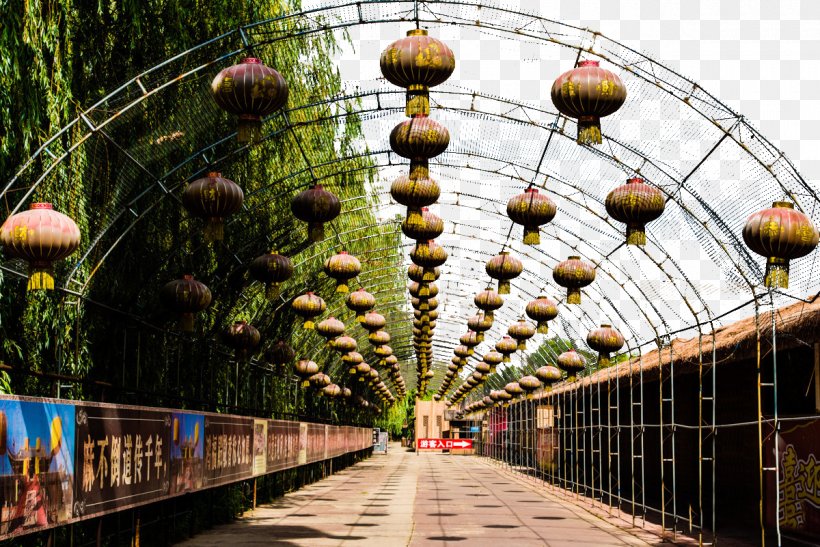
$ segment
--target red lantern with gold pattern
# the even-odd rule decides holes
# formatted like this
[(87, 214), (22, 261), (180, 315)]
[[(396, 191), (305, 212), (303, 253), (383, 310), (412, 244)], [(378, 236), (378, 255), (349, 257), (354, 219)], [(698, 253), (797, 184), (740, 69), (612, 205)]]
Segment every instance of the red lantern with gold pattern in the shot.
[(226, 330), (223, 334), (223, 339), (226, 345), (234, 349), (236, 359), (241, 360), (247, 358), (256, 348), (260, 344), (261, 336), (257, 329), (245, 321), (237, 321)]
[[(408, 278), (413, 281), (420, 283), (425, 282), (424, 277), (424, 268), (415, 264), (411, 264), (408, 268)], [(433, 278), (428, 281), (433, 281), (437, 280), (440, 276), (440, 268), (434, 268), (430, 273)]]
[(363, 288), (357, 290), (350, 293), (346, 299), (345, 303), (347, 307), (356, 313), (357, 322), (362, 323), (365, 321), (365, 313), (373, 308), (376, 302), (374, 296)]
[(414, 223), (406, 219), (402, 223), (401, 228), (405, 236), (418, 241), (426, 241), (435, 239), (443, 233), (444, 225), (442, 219), (433, 213), (426, 207), (422, 207), (420, 211), (421, 217), (420, 222)]
[(295, 357), (295, 352), (291, 346), (286, 342), (282, 340), (279, 340), (265, 352), (265, 359), (270, 363), (276, 366), (283, 366), (293, 361)]
[(774, 202), (772, 207), (753, 214), (748, 218), (743, 230), (743, 239), (747, 246), (754, 252), (767, 258), (766, 271), (764, 281), (765, 287), (778, 288), (788, 288), (789, 276), (789, 260), (805, 256), (813, 251), (818, 243), (818, 230), (806, 215), (794, 209), (791, 202)]
[(518, 342), (518, 350), (526, 350), (526, 341), (534, 335), (536, 331), (535, 327), (524, 319), (520, 319), (519, 321), (509, 326), (508, 331), (509, 336), (517, 340)]
[(344, 335), (338, 337), (333, 341), (332, 348), (342, 354), (345, 354), (356, 351), (358, 347), (357, 342), (355, 339), (349, 336)]
[(529, 245), (540, 245), (540, 227), (552, 221), (555, 216), (557, 209), (555, 203), (547, 196), (541, 193), (535, 188), (527, 188), (525, 192), (512, 197), (507, 204), (507, 215), (513, 222), (523, 225), (524, 229), (523, 243)]
[(256, 280), (266, 284), (266, 297), (271, 300), (276, 299), (279, 295), (279, 288), (282, 283), (288, 280), (292, 276), (294, 269), (291, 259), (275, 252), (262, 255), (254, 259), (249, 266), (250, 275)]
[(455, 67), (455, 58), (451, 49), (443, 42), (429, 36), (426, 29), (414, 29), (407, 31), (407, 36), (392, 43), (380, 55), (380, 66), (383, 76), (393, 84), (407, 89), (406, 106), (406, 115), (429, 114), (429, 88), (439, 85), (449, 78)]
[(581, 294), (580, 289), (592, 283), (595, 278), (595, 268), (590, 264), (581, 260), (579, 256), (570, 256), (568, 259), (558, 264), (553, 271), (553, 279), (559, 285), (568, 289), (567, 294), (567, 304), (581, 304)]
[(54, 278), (52, 272), (53, 263), (67, 257), (76, 251), (80, 242), (80, 232), (75, 222), (68, 216), (53, 210), (52, 203), (33, 203), (28, 210), (11, 216), (5, 221), (0, 229), (0, 238), (7, 257), (21, 258), (29, 262), (29, 272), (27, 290), (54, 290)]
[(202, 283), (195, 280), (192, 275), (183, 275), (182, 279), (175, 280), (166, 284), (160, 291), (160, 298), (164, 305), (174, 312), (178, 313), (180, 317), (178, 323), (180, 330), (191, 333), (194, 329), (194, 314), (204, 310), (210, 305), (212, 296), (209, 288)]
[(625, 341), (622, 335), (609, 324), (603, 324), (598, 328), (594, 329), (589, 332), (587, 338), (587, 343), (590, 348), (599, 353), (598, 364), (599, 367), (606, 367), (610, 365), (610, 354), (619, 351), (623, 346)]
[(282, 108), (287, 102), (289, 90), (286, 82), (279, 72), (265, 65), (257, 58), (249, 57), (244, 59), (238, 64), (222, 70), (212, 81), (211, 90), (215, 101), (220, 108), (239, 117), (239, 126), (237, 132), (237, 141), (243, 143), (258, 140), (262, 118)]
[(371, 311), (363, 315), (362, 326), (370, 332), (374, 332), (379, 330), (383, 328), (386, 324), (386, 320), (384, 316), (375, 311)]
[(424, 115), (417, 115), (394, 126), (389, 137), (391, 149), (398, 155), (418, 163), (418, 167), (421, 171), (412, 169), (415, 165), (411, 164), (411, 177), (422, 175), (426, 175), (427, 166), (426, 162), (431, 158), (438, 156), (446, 150), (449, 144), (450, 136), (447, 128), (435, 120)]
[(315, 362), (304, 357), (303, 357), (295, 364), (295, 373), (303, 380), (302, 387), (307, 387), (311, 384), (307, 379), (319, 372), (319, 367)]
[(527, 375), (519, 379), (518, 384), (521, 389), (526, 393), (526, 399), (533, 399), (533, 393), (541, 387), (541, 382), (535, 376)]
[(487, 287), (484, 291), (479, 292), (474, 298), (474, 302), (477, 307), (482, 310), (487, 318), (491, 320), (493, 319), (493, 312), (499, 309), (503, 306), (504, 302), (503, 298), (491, 287)]
[(297, 314), (304, 318), (303, 328), (313, 330), (315, 326), (312, 319), (316, 317), (325, 311), (327, 306), (324, 300), (312, 292), (308, 292), (294, 299), (292, 307)]
[(483, 361), (481, 361), (475, 365), (475, 370), (483, 374), (490, 374), (492, 370), (492, 367), (487, 363)]
[(665, 207), (665, 200), (660, 190), (647, 184), (640, 178), (629, 178), (627, 183), (616, 188), (607, 195), (605, 203), (607, 212), (613, 219), (626, 224), (626, 244), (631, 245), (646, 245), (645, 225), (661, 216)]
[(524, 393), (524, 391), (518, 382), (511, 382), (505, 385), (504, 390), (514, 398), (519, 396)]
[(492, 317), (488, 317), (485, 313), (481, 312), (468, 319), (467, 325), (469, 329), (477, 333), (477, 339), (481, 342), (484, 338), (484, 333), (492, 327), (493, 323)]
[(567, 351), (560, 354), (556, 360), (558, 367), (568, 373), (567, 381), (572, 382), (576, 380), (576, 375), (584, 370), (586, 365), (585, 359), (573, 349)]
[(371, 344), (375, 346), (380, 346), (384, 345), (389, 344), (391, 338), (390, 334), (385, 331), (379, 330), (369, 334), (368, 339)]
[(460, 344), (465, 346), (470, 349), (470, 354), (474, 353), (473, 352), (473, 348), (478, 345), (481, 341), (477, 332), (470, 330), (468, 332), (462, 335), (459, 339)]
[(319, 183), (301, 192), (294, 197), (291, 203), (291, 209), (295, 217), (300, 220), (308, 223), (309, 239), (312, 243), (324, 240), (324, 224), (336, 218), (341, 213), (341, 204), (337, 196), (323, 188)]
[(207, 176), (196, 180), (187, 185), (182, 196), (183, 205), (190, 214), (196, 217), (206, 219), (204, 234), (206, 241), (221, 241), (224, 237), (224, 219), (240, 210), (244, 200), (244, 194), (241, 188), (234, 182), (224, 177), (218, 172), (210, 172)]
[(598, 61), (585, 60), (579, 62), (576, 68), (566, 72), (556, 79), (551, 90), (552, 102), (559, 111), (566, 116), (577, 119), (578, 126), (577, 137), (578, 144), (601, 144), (602, 140), (600, 119), (617, 111), (626, 100), (626, 89), (620, 78), (610, 71), (600, 68)]
[[(396, 202), (407, 207), (407, 215), (402, 224), (402, 229), (405, 234), (412, 233), (420, 235), (426, 232), (435, 231), (436, 225), (428, 226), (423, 211), (427, 206), (436, 202), (440, 195), (440, 188), (437, 182), (430, 177), (426, 166), (422, 169), (411, 165), (411, 171), (409, 176), (401, 175), (395, 179), (391, 185), (390, 191), (391, 195)], [(430, 215), (428, 211), (428, 220)]]
[(336, 292), (346, 293), (349, 292), (348, 282), (352, 279), (358, 276), (361, 272), (361, 263), (355, 256), (348, 254), (346, 251), (342, 251), (337, 254), (330, 257), (324, 262), (324, 270), (326, 274), (337, 281)]
[(497, 352), (503, 355), (503, 362), (508, 363), (511, 361), (510, 356), (517, 351), (518, 347), (518, 342), (509, 336), (506, 335), (494, 345)]
[(542, 366), (535, 371), (535, 375), (545, 386), (545, 391), (549, 391), (551, 389), (551, 385), (561, 380), (563, 376), (562, 372), (557, 368), (553, 366)]
[(490, 259), (485, 266), (486, 273), (492, 278), (498, 280), (498, 294), (510, 294), (510, 280), (519, 276), (523, 270), (523, 265), (520, 260), (510, 255), (509, 251), (502, 251), (496, 256)]
[(332, 316), (323, 320), (316, 325), (316, 332), (327, 340), (327, 345), (332, 346), (332, 340), (344, 334), (345, 330), (345, 326), (343, 322)]
[(558, 310), (556, 302), (544, 296), (538, 296), (537, 298), (526, 305), (525, 311), (528, 317), (537, 322), (537, 332), (541, 334), (548, 334), (548, 322), (554, 319), (558, 314)]
[(424, 242), (418, 242), (410, 253), (410, 257), (413, 263), (424, 268), (423, 281), (433, 281), (435, 273), (434, 269), (442, 265), (446, 262), (448, 256), (446, 250), (431, 239), (430, 241)]

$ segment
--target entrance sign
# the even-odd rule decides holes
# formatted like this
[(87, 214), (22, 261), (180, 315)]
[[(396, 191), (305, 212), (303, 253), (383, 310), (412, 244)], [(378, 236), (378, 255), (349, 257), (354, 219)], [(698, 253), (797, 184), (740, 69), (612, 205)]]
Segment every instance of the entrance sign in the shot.
[(473, 441), (470, 439), (417, 439), (417, 449), (473, 449)]

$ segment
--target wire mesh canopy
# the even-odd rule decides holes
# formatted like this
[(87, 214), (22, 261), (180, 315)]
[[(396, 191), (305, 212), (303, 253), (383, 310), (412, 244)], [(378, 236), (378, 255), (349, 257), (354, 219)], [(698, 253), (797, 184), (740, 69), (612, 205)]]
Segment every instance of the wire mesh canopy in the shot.
[[(232, 30), (165, 61), (117, 87), (44, 144), (2, 189), (10, 212), (22, 211), (37, 196), (63, 196), (64, 211), (82, 205), (83, 195), (73, 195), (72, 178), (90, 173), (108, 206), (96, 213), (73, 264), (57, 281), (68, 292), (148, 322), (156, 322), (156, 290), (173, 275), (218, 253), (234, 257), (236, 262), (207, 281), (216, 298), (255, 257), (273, 247), (292, 257), (297, 270), (343, 249), (360, 258), (363, 268), (357, 282), (376, 296), (377, 308), (390, 310), (391, 344), (407, 379), (414, 377), (410, 306), (404, 279), (413, 242), (399, 235), (403, 209), (390, 199), (390, 182), (407, 171), (407, 162), (390, 150), (388, 134), (404, 118), (405, 93), (379, 76), (378, 53), (417, 23), (455, 51), (457, 69), (448, 82), (431, 90), (431, 116), (448, 128), (452, 139), (447, 151), (430, 162), (430, 171), (443, 190), (432, 210), (445, 220), (445, 232), (437, 241), (450, 254), (439, 279), (439, 314), (432, 347), (435, 375), (440, 378), (475, 309), (472, 297), (488, 285), (484, 262), (506, 249), (525, 264), (476, 355), (488, 350), (523, 313), (526, 303), (543, 293), (561, 303), (551, 334), (581, 346), (589, 330), (604, 322), (616, 326), (626, 339), (625, 352), (677, 335), (692, 335), (738, 317), (737, 309), (767, 293), (762, 284), (764, 261), (744, 247), (741, 231), (749, 214), (786, 199), (819, 224), (817, 188), (805, 182), (788, 159), (738, 114), (690, 80), (625, 45), (597, 33), (543, 17), (467, 1), (404, 2), (368, 1), (309, 8)], [(264, 120), (262, 141), (251, 145), (236, 144), (234, 122), (212, 100), (210, 83), (216, 73), (250, 53), (276, 68), (279, 45), (298, 36), (338, 35), (342, 90), (328, 99), (310, 85), (312, 64), (330, 62), (303, 51), (301, 85), (293, 85), (286, 108)], [(187, 239), (196, 226), (183, 212), (179, 199), (184, 184), (209, 172), (246, 173), (257, 158), (296, 144), (303, 154), (284, 160), (262, 180), (239, 180), (246, 192), (245, 207), (226, 224), (226, 240), (215, 248)], [(596, 60), (621, 78), (629, 92), (621, 110), (603, 120), (601, 146), (577, 145), (575, 120), (558, 113), (547, 95), (554, 79), (583, 59)], [(636, 175), (662, 190), (667, 206), (662, 217), (649, 225), (645, 247), (624, 245), (624, 226), (608, 217), (603, 203), (608, 192)], [(294, 230), (303, 230), (289, 211), (291, 196), (318, 181), (342, 197), (342, 214), (333, 223), (333, 235), (320, 245), (281, 245)], [(506, 201), (530, 186), (538, 188), (558, 205), (557, 217), (543, 229), (541, 246), (522, 245), (520, 230), (506, 215)], [(595, 265), (598, 273), (579, 306), (564, 305), (563, 290), (552, 281), (552, 268), (573, 254)], [(817, 292), (816, 253), (792, 263), (789, 289), (774, 292), (776, 306)], [(330, 295), (331, 279), (286, 284), (281, 299), (253, 311), (270, 322), (286, 319), (289, 299), (308, 290)], [(158, 238), (151, 276), (132, 279), (129, 264), (145, 258), (128, 253), (129, 246), (147, 235)], [(336, 138), (312, 146), (329, 154), (304, 153), (308, 128), (319, 125)], [(115, 294), (94, 282), (102, 277), (127, 279), (128, 287)], [(345, 142), (345, 127), (361, 124), (365, 142)], [(248, 223), (250, 215), (261, 207), (273, 211), (267, 225)], [(351, 192), (349, 181), (359, 177), (371, 187), (363, 193)], [(7, 260), (5, 268), (22, 274), (23, 264)], [(341, 300), (329, 308), (328, 315), (345, 313)], [(242, 291), (259, 291), (259, 284), (247, 283)], [(524, 82), (511, 92), (507, 82)], [(523, 81), (531, 66), (535, 79)]]

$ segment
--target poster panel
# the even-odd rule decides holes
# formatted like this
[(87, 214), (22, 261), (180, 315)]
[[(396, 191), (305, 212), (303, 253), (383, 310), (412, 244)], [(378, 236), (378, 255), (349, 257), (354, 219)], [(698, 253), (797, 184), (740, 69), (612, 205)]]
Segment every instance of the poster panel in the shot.
[(205, 463), (204, 484), (208, 487), (234, 482), (252, 477), (253, 471), (253, 454), (254, 418), (249, 418), (229, 415), (209, 414), (205, 417)]
[(32, 532), (69, 521), (72, 517), (75, 443), (74, 405), (61, 404), (45, 401), (26, 401), (5, 399), (0, 401), (0, 508), (0, 540), (13, 535)]
[[(815, 538), (820, 534), (820, 421), (810, 420), (793, 422), (783, 427), (777, 439), (777, 450), (780, 466), (779, 483), (775, 489), (774, 473), (767, 473), (766, 496), (766, 506), (767, 524), (774, 525), (775, 511), (777, 506), (775, 496), (779, 496), (779, 519), (781, 529)], [(775, 439), (774, 435), (769, 435), (766, 447), (766, 466), (774, 467)]]
[(204, 429), (205, 417), (201, 414), (195, 414), (174, 412), (172, 416), (173, 423), (172, 430), (171, 461), (171, 483), (170, 494), (189, 492), (203, 488), (204, 468)]
[(312, 463), (326, 459), (325, 453), (326, 443), (326, 426), (322, 424), (308, 423), (307, 428), (308, 433), (307, 438), (307, 463)]
[(155, 500), (168, 495), (170, 486), (171, 411), (131, 407), (100, 406), (84, 404), (75, 406), (76, 436), (76, 466), (74, 512), (74, 517), (86, 517)]
[(299, 465), (299, 440), (300, 424), (297, 422), (278, 420), (269, 420), (267, 431), (268, 442), (267, 451), (267, 467), (266, 471), (269, 473), (295, 467)]
[(261, 419), (254, 419), (253, 448), (253, 475), (258, 476), (266, 473), (267, 459), (266, 455), (267, 451), (267, 420)]
[(308, 423), (299, 422), (299, 444), (298, 459), (297, 461), (298, 465), (303, 465), (307, 463), (308, 445)]

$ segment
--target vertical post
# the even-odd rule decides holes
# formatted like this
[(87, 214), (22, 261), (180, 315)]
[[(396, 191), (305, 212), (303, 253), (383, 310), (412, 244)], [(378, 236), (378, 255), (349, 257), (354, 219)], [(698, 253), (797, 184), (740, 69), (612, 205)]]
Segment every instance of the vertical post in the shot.
[(764, 472), (762, 423), (763, 419), (762, 412), (762, 386), (761, 363), (761, 349), (759, 315), (759, 306), (757, 301), (755, 301), (755, 325), (756, 361), (757, 399), (757, 407), (758, 414), (757, 418), (759, 474), (758, 480), (759, 494), (759, 520), (761, 539), (761, 547), (765, 547), (764, 496), (763, 480)]
[(773, 409), (774, 431), (774, 467), (775, 477), (774, 481), (775, 489), (774, 495), (775, 505), (774, 513), (776, 540), (778, 546), (782, 544), (780, 525), (780, 498), (779, 494), (780, 482), (779, 480), (780, 470), (779, 434), (780, 428), (778, 406), (777, 351), (776, 348), (776, 315), (777, 311), (774, 302), (772, 289), (769, 287), (769, 297), (771, 309), (771, 330), (773, 389)]

